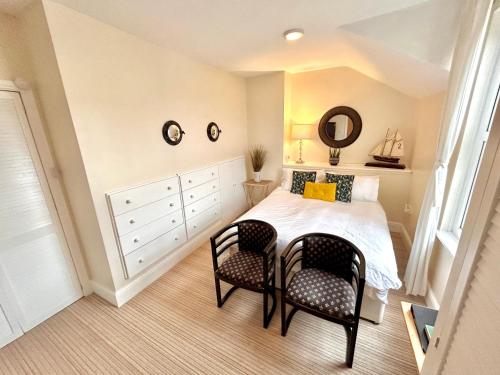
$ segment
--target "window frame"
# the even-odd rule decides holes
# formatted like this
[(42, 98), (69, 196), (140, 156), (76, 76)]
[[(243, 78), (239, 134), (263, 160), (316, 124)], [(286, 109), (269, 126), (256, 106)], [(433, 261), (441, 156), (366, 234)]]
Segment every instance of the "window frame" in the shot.
[(500, 50), (500, 11), (497, 7), (493, 15), (490, 29), (487, 34), (483, 52), (466, 117), (464, 130), (448, 195), (438, 237), (454, 256), (462, 231), (476, 180), (488, 138), (490, 134), (493, 117), (497, 108), (500, 95)]

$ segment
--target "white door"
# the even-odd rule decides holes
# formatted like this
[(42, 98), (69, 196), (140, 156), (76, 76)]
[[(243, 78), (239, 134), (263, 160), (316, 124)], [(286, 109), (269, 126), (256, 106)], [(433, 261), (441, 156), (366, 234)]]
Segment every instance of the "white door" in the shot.
[(22, 335), (22, 331), (15, 317), (15, 312), (13, 308), (13, 302), (9, 300), (8, 294), (6, 288), (7, 283), (5, 279), (1, 273), (0, 275), (0, 348)]
[(19, 327), (25, 332), (83, 296), (82, 292), (57, 214), (19, 94), (14, 92), (0, 91), (0, 287), (0, 303), (2, 311), (0, 315), (0, 347), (4, 337), (16, 337), (14, 317)]
[(221, 182), (222, 208), (224, 222), (228, 222), (235, 219), (248, 209), (248, 205), (246, 199), (243, 184), (246, 180), (246, 169), (244, 156), (227, 162), (221, 163), (219, 166), (219, 170)]

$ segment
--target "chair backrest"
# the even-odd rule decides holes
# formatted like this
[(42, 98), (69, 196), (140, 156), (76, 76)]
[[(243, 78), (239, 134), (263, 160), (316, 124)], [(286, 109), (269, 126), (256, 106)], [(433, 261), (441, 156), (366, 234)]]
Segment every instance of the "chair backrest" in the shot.
[(302, 268), (317, 268), (325, 271), (330, 272), (351, 282), (353, 274), (352, 266), (354, 257), (357, 253), (353, 244), (346, 240), (336, 236), (324, 234), (312, 234), (304, 237), (303, 244), (303, 251)]
[(273, 226), (268, 223), (257, 220), (245, 220), (238, 223), (239, 250), (250, 251), (261, 253), (272, 240), (276, 236), (276, 232)]

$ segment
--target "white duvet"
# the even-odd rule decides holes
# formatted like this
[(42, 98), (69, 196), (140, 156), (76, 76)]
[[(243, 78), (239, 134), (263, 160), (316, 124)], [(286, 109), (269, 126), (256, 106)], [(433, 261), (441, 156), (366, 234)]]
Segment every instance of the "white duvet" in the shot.
[(378, 298), (385, 302), (388, 289), (398, 289), (402, 285), (397, 274), (397, 267), (392, 243), (385, 213), (379, 202), (367, 202), (353, 201), (349, 203), (337, 202), (328, 202), (312, 199), (304, 199), (301, 195), (293, 194), (282, 188), (277, 188), (265, 199), (242, 216), (237, 220), (254, 219), (265, 221), (274, 226), (278, 233), (277, 254), (278, 258), (290, 241), (299, 236), (307, 233), (316, 232), (330, 233), (345, 238), (357, 246), (365, 256), (366, 266), (366, 285), (376, 289)]

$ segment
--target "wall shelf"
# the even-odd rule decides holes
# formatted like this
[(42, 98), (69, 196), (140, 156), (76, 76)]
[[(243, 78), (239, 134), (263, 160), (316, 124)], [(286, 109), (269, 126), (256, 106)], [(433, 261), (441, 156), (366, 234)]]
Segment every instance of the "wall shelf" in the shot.
[(352, 173), (361, 172), (364, 174), (401, 174), (405, 175), (412, 174), (412, 170), (407, 168), (408, 169), (396, 169), (386, 168), (368, 167), (363, 164), (340, 164), (336, 166), (332, 166), (327, 162), (306, 162), (303, 164), (298, 164), (294, 162), (288, 162), (283, 164), (283, 167), (287, 168), (308, 169), (322, 169), (334, 171), (344, 172), (354, 172)]
[(415, 358), (419, 372), (420, 374), (425, 358), (425, 354), (422, 349), (419, 336), (412, 316), (411, 309), (411, 303), (403, 301), (401, 301), (401, 306), (404, 317), (405, 323), (408, 333)]

